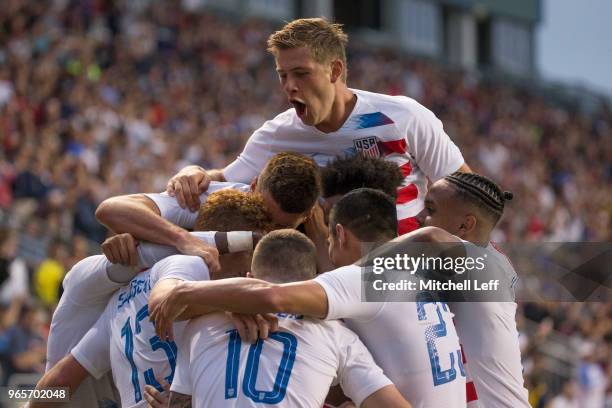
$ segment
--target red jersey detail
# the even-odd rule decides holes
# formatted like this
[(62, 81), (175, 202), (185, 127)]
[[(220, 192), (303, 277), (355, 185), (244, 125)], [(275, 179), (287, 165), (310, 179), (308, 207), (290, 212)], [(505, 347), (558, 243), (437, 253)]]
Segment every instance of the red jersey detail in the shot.
[(413, 200), (418, 197), (418, 190), (415, 184), (410, 184), (410, 185), (397, 189), (397, 197), (396, 204), (403, 204)]
[(399, 235), (402, 235), (415, 230), (419, 228), (419, 224), (415, 217), (412, 217), (400, 220), (399, 219), (398, 227), (398, 231)]
[(381, 141), (382, 150), (384, 155), (388, 155), (392, 153), (405, 154), (407, 150), (407, 145), (406, 140), (402, 139), (392, 141)]
[(478, 398), (474, 383), (472, 382), (467, 382), (466, 385), (466, 392), (467, 402), (471, 402), (477, 400), (478, 400)]

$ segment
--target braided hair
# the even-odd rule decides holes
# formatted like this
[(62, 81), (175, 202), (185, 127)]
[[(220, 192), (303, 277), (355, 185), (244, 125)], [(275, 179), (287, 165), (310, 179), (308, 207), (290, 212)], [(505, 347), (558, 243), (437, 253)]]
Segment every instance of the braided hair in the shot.
[(494, 182), (486, 177), (475, 173), (465, 173), (459, 171), (443, 178), (454, 187), (460, 198), (470, 202), (490, 215), (495, 224), (502, 216), (506, 201), (510, 201), (513, 197), (513, 193), (506, 191), (502, 191), (500, 187)]

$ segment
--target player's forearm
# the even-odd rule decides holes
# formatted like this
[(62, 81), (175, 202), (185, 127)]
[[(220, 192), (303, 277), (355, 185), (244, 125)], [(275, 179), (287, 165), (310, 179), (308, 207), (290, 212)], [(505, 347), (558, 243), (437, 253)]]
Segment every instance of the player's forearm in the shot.
[(276, 284), (253, 278), (232, 278), (206, 282), (182, 282), (176, 290), (175, 295), (185, 305), (192, 307), (196, 305), (208, 306), (217, 310), (222, 310), (237, 313), (253, 314), (276, 313), (281, 312), (305, 315), (318, 318), (324, 318), (327, 314), (327, 298), (324, 290), (320, 285), (311, 281), (285, 284)]
[(238, 313), (273, 313), (281, 311), (282, 305), (274, 295), (274, 284), (256, 279), (246, 278), (231, 278), (216, 281), (200, 282), (183, 282), (177, 287), (175, 296), (185, 305), (196, 311), (200, 307), (206, 307)]
[[(52, 387), (68, 387), (71, 394), (75, 392), (83, 381), (90, 375), (74, 358), (71, 354), (70, 354), (61, 360), (52, 368), (47, 372), (43, 376), (36, 385), (36, 389), (40, 389)], [(30, 408), (49, 408), (50, 406), (48, 402), (33, 402), (30, 403)]]
[(108, 199), (101, 203), (96, 212), (97, 220), (116, 233), (128, 233), (138, 240), (147, 241), (158, 244), (176, 247), (180, 243), (186, 240), (187, 231), (182, 228), (175, 225), (161, 217), (152, 207), (145, 204), (143, 200), (150, 200), (143, 196), (121, 196)]
[(207, 172), (209, 176), (212, 181), (220, 182), (224, 182), (226, 181), (225, 177), (223, 173), (223, 169), (215, 169), (213, 170), (208, 170)]
[(170, 392), (168, 407), (171, 408), (192, 408), (192, 399), (191, 395), (187, 395), (183, 394), (173, 391)]

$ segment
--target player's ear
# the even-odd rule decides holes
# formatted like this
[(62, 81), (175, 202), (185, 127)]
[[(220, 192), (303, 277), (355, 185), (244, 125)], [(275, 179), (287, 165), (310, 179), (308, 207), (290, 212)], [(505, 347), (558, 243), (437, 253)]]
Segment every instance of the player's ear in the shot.
[(471, 214), (467, 214), (469, 215), (466, 215), (460, 228), (464, 234), (468, 234), (472, 232), (475, 228), (477, 224), (477, 220), (475, 216)]
[(253, 274), (249, 271), (247, 271), (246, 276), (248, 278), (253, 278)]
[(344, 64), (340, 59), (336, 59), (331, 62), (331, 82), (334, 83), (343, 76), (342, 75), (342, 74), (344, 70)]
[(344, 247), (346, 244), (347, 240), (347, 236), (346, 231), (342, 225), (343, 224), (337, 223), (335, 227), (336, 237), (338, 241), (340, 247)]

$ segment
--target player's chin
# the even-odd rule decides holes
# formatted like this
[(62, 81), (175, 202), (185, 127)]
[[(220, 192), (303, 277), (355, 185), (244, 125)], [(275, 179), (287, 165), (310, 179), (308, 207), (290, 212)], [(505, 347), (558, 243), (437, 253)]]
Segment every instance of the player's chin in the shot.
[(306, 114), (299, 116), (300, 119), (305, 125), (310, 126), (315, 126), (316, 124), (316, 122), (312, 116), (307, 114)]

